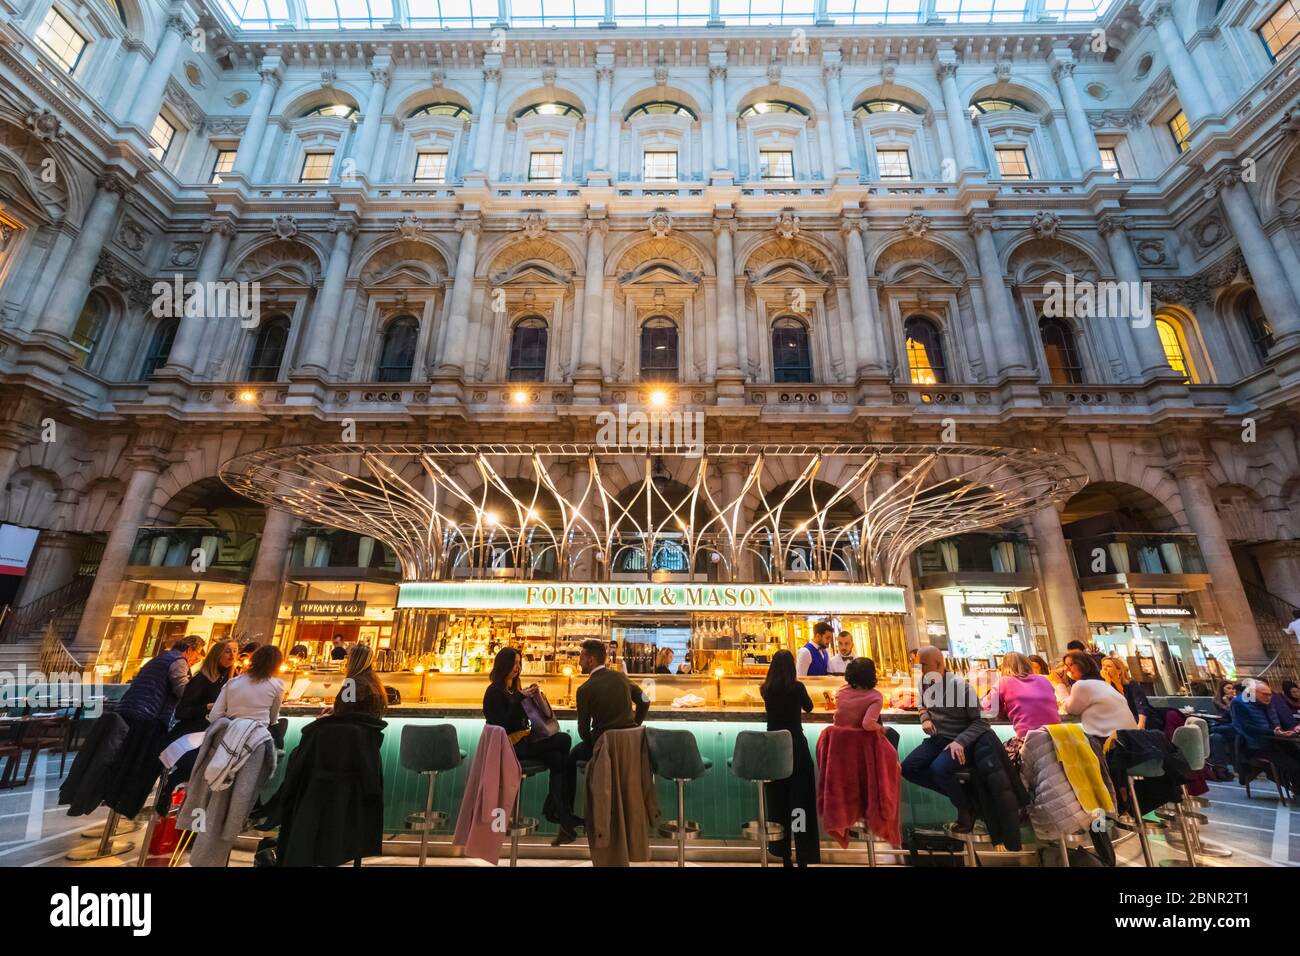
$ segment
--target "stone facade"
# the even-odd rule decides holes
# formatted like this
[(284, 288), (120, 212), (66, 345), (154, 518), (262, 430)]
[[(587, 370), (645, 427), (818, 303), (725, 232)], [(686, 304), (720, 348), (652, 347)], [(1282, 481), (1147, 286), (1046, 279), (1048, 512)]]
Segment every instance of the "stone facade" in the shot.
[[(0, 431), (0, 519), (45, 530), (49, 548), (67, 552), (69, 535), (104, 546), (74, 644), (85, 653), (101, 640), (139, 527), (173, 521), (186, 494), (232, 456), (272, 444), (337, 440), (351, 426), (359, 440), (591, 440), (599, 411), (646, 400), (642, 348), (647, 321), (676, 333), (675, 409), (706, 412), (709, 441), (948, 441), (1041, 446), (1071, 454), (1095, 484), (1138, 490), (1201, 544), (1216, 612), (1240, 663), (1256, 668), (1269, 658), (1249, 592), (1254, 586), (1300, 603), (1300, 569), (1287, 542), (1300, 532), (1300, 438), (1290, 409), (1300, 377), (1300, 232), (1299, 72), (1294, 54), (1274, 62), (1255, 31), (1272, 11), (1256, 3), (1113, 3), (1099, 24), (1041, 20), (971, 27), (939, 20), (907, 26), (755, 26), (538, 30), (239, 30), (205, 2), (164, 4), (0, 0)], [(1026, 522), (1051, 652), (1089, 631), (1057, 515)], [(1068, 350), (1041, 330), (1048, 299), (1065, 282), (1150, 288), (1154, 314), (1176, 335), (1183, 369), (1173, 370), (1156, 321), (1064, 316)], [(257, 282), (260, 321), (154, 316), (155, 284)], [(250, 579), (262, 592), (281, 575), (292, 522), (273, 517)], [(36, 37), (54, 8), (89, 42), (70, 72)], [(510, 363), (520, 321), (545, 329), (544, 361), (524, 377)], [(908, 331), (919, 318), (935, 332), (941, 372), (918, 375)], [(18, 604), (61, 586), (73, 563), (46, 559), (50, 577), (28, 579)], [(777, 369), (774, 337), (794, 327), (807, 357)], [(676, 175), (647, 182), (645, 170), (670, 153)], [(158, 115), (174, 132), (164, 152), (149, 138)], [(275, 598), (260, 592), (246, 616), (275, 615)], [(421, 162), (446, 165), (439, 181), (415, 181)], [(399, 320), (415, 327), (403, 349), (390, 341)], [(323, 182), (302, 181), (307, 170), (330, 154)], [(1170, 130), (1179, 114), (1187, 118), (1186, 152)], [(901, 155), (911, 176), (887, 178)], [(280, 321), (282, 349), (263, 333)]]

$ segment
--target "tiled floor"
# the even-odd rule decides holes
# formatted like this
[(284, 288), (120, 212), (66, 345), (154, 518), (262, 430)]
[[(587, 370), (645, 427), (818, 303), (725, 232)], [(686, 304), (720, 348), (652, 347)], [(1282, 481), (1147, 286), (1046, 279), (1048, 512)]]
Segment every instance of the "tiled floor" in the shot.
[[(103, 809), (87, 817), (68, 818), (65, 808), (57, 807), (57, 793), (60, 780), (58, 761), (41, 754), (31, 780), (25, 787), (0, 791), (0, 867), (43, 866), (135, 866), (135, 851), (85, 865), (66, 860), (66, 852), (92, 843), (83, 833), (100, 825), (107, 814)], [(1210, 783), (1210, 825), (1202, 831), (1202, 838), (1234, 850), (1231, 859), (1203, 859), (1206, 866), (1300, 866), (1300, 810), (1281, 807), (1269, 785), (1253, 788), (1254, 797), (1248, 799), (1243, 788), (1235, 784)], [(521, 859), (521, 866), (586, 866), (580, 842), (572, 847), (573, 859)], [(736, 853), (747, 844), (737, 843), (719, 847), (720, 855), (729, 855), (735, 862), (706, 863), (701, 865), (744, 865), (744, 860), (756, 861), (754, 851)], [(486, 862), (432, 854), (429, 866), (487, 866)], [(368, 860), (366, 866), (415, 866), (417, 857), (402, 855)], [(1129, 839), (1120, 852), (1122, 865), (1142, 865), (1138, 841)], [(1167, 846), (1159, 835), (1152, 836), (1156, 858), (1181, 857), (1181, 852)], [(231, 856), (231, 866), (251, 866), (251, 854), (237, 849)], [(140, 833), (125, 836), (127, 840), (138, 840)], [(674, 865), (668, 860), (654, 865)], [(882, 864), (890, 859), (881, 855)]]

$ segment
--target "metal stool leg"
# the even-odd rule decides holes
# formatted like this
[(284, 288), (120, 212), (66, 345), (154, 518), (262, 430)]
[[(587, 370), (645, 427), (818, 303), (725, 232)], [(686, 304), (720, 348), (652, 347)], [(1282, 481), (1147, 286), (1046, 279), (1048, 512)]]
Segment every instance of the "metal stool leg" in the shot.
[(877, 862), (874, 836), (869, 827), (864, 827), (867, 839), (867, 845), (868, 865), (871, 869), (877, 867)]
[[(759, 839), (761, 859), (760, 865), (764, 868), (768, 867), (768, 837), (764, 787), (765, 781), (757, 781), (759, 817)], [(790, 849), (793, 854), (793, 844)]]
[(421, 830), (421, 842), (418, 866), (424, 867), (426, 863), (429, 834), (431, 822), (437, 771), (427, 771), (428, 785), (425, 810)]
[(1135, 785), (1135, 778), (1130, 775), (1127, 782), (1129, 795), (1132, 802), (1132, 807), (1144, 860), (1147, 867), (1154, 867), (1155, 865), (1140, 805), (1138, 801)]
[(1062, 867), (1066, 868), (1070, 867), (1068, 852), (1068, 847), (1066, 837), (1062, 836), (1059, 840), (1059, 847), (1060, 863)]
[(514, 802), (509, 823), (511, 831), (511, 845), (509, 861), (509, 867), (517, 867), (519, 847), (519, 829), (516, 824), (520, 817), (522, 792), (522, 781)]
[(686, 815), (684, 805), (684, 779), (676, 779), (678, 813), (677, 818), (677, 843), (678, 847), (677, 864), (679, 868), (686, 867)]

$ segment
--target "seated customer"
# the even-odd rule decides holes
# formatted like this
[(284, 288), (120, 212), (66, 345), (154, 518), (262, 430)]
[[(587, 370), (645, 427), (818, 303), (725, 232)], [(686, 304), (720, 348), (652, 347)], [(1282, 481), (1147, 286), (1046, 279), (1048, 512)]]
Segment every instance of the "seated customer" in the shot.
[(664, 647), (657, 652), (654, 673), (659, 674), (672, 674), (671, 666), (674, 656), (674, 652), (672, 648)]
[(883, 695), (876, 690), (877, 676), (874, 662), (868, 658), (856, 658), (849, 663), (844, 673), (846, 684), (836, 695), (836, 706), (833, 722), (836, 726), (859, 726), (866, 730), (882, 732), (884, 728), (878, 721), (883, 704)]
[(1078, 716), (1086, 735), (1104, 740), (1120, 730), (1137, 730), (1137, 723), (1123, 694), (1116, 690), (1101, 677), (1100, 668), (1091, 654), (1077, 650), (1070, 650), (1065, 656), (1065, 668), (1069, 685), (1069, 692), (1062, 705), (1066, 713)]
[(1016, 737), (1022, 739), (1031, 731), (1060, 721), (1055, 690), (1048, 677), (1031, 672), (1030, 660), (1015, 651), (1004, 655), (1000, 664), (1001, 679), (986, 699), (985, 706), (990, 709), (995, 695), (999, 716), (1011, 722)]
[(576, 702), (580, 742), (572, 748), (565, 762), (565, 794), (576, 794), (577, 762), (590, 760), (596, 742), (603, 733), (609, 730), (630, 728), (641, 725), (651, 703), (638, 686), (630, 681), (623, 673), (606, 667), (606, 644), (590, 638), (582, 643), (579, 658), (580, 671), (589, 677), (576, 691)]
[(353, 644), (347, 651), (343, 684), (334, 701), (331, 711), (334, 715), (361, 713), (380, 718), (384, 716), (387, 706), (387, 692), (373, 669), (373, 649), (367, 644)]
[(1119, 657), (1107, 657), (1102, 662), (1100, 670), (1103, 679), (1114, 688), (1123, 694), (1139, 729), (1164, 730), (1164, 710), (1152, 706), (1144, 689), (1140, 683), (1132, 679), (1127, 664)]
[(1282, 730), (1287, 731), (1295, 730), (1300, 724), (1300, 688), (1294, 681), (1284, 680), (1281, 685), (1282, 693), (1272, 695), (1271, 706), (1278, 718), (1278, 723)]
[(1232, 726), (1248, 750), (1272, 762), (1281, 777), (1284, 786), (1294, 790), (1300, 782), (1300, 749), (1296, 745), (1300, 731), (1286, 731), (1281, 728), (1272, 705), (1273, 694), (1270, 685), (1260, 680), (1246, 681), (1246, 687), (1232, 702)]
[(261, 645), (253, 651), (245, 673), (232, 679), (225, 685), (209, 713), (209, 721), (214, 722), (219, 718), (251, 718), (268, 725), (277, 721), (284, 692), (284, 683), (277, 676), (282, 658), (279, 650), (273, 645)]
[(199, 670), (187, 683), (174, 712), (175, 721), (168, 734), (169, 743), (191, 733), (205, 733), (208, 725), (209, 714), (222, 690), (233, 673), (237, 657), (237, 644), (232, 640), (218, 640), (210, 647)]
[(535, 697), (540, 690), (536, 682), (521, 690), (519, 677), (523, 658), (515, 647), (504, 647), (496, 654), (483, 700), (485, 723), (505, 729), (518, 759), (542, 761), (548, 767), (549, 789), (542, 811), (547, 820), (561, 828), (554, 845), (562, 845), (576, 840), (576, 829), (583, 822), (573, 814), (573, 795), (565, 789), (565, 759), (571, 750), (571, 737), (562, 732), (544, 736), (535, 736), (524, 706), (526, 697)]
[(913, 783), (947, 796), (957, 810), (958, 818), (954, 828), (957, 832), (970, 832), (974, 823), (974, 808), (968, 795), (956, 777), (957, 769), (967, 763), (966, 749), (991, 728), (982, 715), (978, 696), (966, 681), (947, 670), (942, 651), (934, 646), (927, 646), (920, 649), (919, 660), (922, 671), (920, 694), (920, 715), (926, 739), (913, 749), (902, 764), (902, 776)]

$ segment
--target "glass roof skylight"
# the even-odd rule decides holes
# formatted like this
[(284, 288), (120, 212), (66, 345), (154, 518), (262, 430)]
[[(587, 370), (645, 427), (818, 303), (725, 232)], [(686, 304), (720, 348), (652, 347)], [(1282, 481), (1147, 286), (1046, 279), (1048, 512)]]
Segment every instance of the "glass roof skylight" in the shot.
[[(402, 26), (420, 29), (485, 29), (501, 23), (518, 28), (593, 28), (605, 21), (606, 0), (409, 0), (398, 19)], [(248, 30), (267, 30), (286, 23), (304, 29), (381, 29), (395, 20), (394, 0), (214, 0), (235, 26)], [(1041, 6), (1028, 0), (934, 0), (934, 16), (952, 23), (1025, 23), (1030, 8), (1041, 9), (1043, 16), (1063, 21), (1084, 22), (1097, 19), (1108, 11), (1115, 0), (1040, 0)], [(701, 25), (709, 20), (709, 0), (610, 0), (615, 24), (631, 27), (682, 26)], [(826, 0), (826, 16), (836, 25), (871, 24), (902, 25), (925, 23), (928, 0)], [(816, 0), (719, 0), (719, 15), (725, 23), (740, 25), (810, 25), (816, 23)]]

